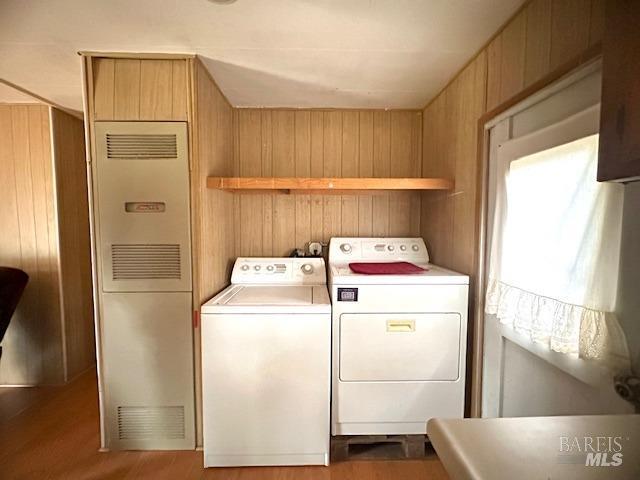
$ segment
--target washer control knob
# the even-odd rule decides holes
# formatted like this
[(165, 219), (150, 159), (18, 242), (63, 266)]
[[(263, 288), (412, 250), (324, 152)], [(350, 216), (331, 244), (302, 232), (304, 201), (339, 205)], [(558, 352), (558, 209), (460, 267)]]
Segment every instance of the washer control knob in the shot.
[(312, 274), (314, 272), (314, 268), (313, 265), (306, 263), (301, 266), (301, 271), (306, 275)]
[(340, 245), (340, 249), (343, 253), (348, 254), (352, 252), (352, 247), (351, 245), (347, 243), (344, 243)]
[(402, 252), (406, 251), (406, 245), (400, 245), (400, 247), (399, 247)]
[(395, 250), (395, 246), (391, 245), (389, 245), (388, 244), (387, 249), (389, 252), (393, 252)]
[(416, 252), (419, 250), (419, 246), (417, 244), (413, 244), (415, 245), (412, 245), (412, 249), (415, 253)]
[(261, 270), (261, 266), (259, 265), (255, 265), (254, 268), (255, 271), (257, 272)]
[(269, 265), (266, 267), (267, 271), (272, 272), (274, 270), (274, 266), (273, 265)]
[(241, 266), (241, 270), (244, 271), (248, 271), (250, 267), (246, 264), (244, 264)]

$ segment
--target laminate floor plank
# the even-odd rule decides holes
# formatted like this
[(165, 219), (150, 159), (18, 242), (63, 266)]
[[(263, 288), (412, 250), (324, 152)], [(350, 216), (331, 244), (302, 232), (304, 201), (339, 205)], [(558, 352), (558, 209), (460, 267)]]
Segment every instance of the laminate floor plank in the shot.
[(264, 467), (203, 469), (201, 451), (129, 451), (99, 452), (99, 426), (98, 401), (95, 371), (89, 371), (64, 387), (39, 387), (33, 390), (11, 391), (4, 388), (0, 392), (0, 479), (5, 480), (384, 480), (445, 480), (449, 478), (435, 453), (422, 460), (385, 461), (381, 460), (365, 461), (361, 460), (336, 463), (328, 467)]
[(0, 425), (5, 423), (18, 414), (39, 400), (46, 395), (49, 389), (45, 387), (0, 387)]

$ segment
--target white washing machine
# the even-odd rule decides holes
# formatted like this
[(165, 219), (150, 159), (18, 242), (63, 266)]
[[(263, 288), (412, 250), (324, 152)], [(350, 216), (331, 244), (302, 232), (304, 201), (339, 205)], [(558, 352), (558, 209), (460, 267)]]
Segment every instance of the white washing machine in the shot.
[(238, 258), (234, 266), (231, 285), (202, 306), (202, 353), (204, 466), (327, 465), (329, 460), (331, 320), (331, 307), (327, 289), (324, 259), (319, 258)]
[[(422, 238), (332, 238), (329, 250), (329, 284), (333, 305), (332, 435), (426, 434), (427, 422), (432, 417), (462, 417), (464, 412), (468, 290), (469, 277), (428, 263), (430, 258)], [(386, 264), (401, 261), (423, 268), (416, 274), (359, 274), (352, 271), (349, 263), (360, 263), (372, 267), (374, 263)]]

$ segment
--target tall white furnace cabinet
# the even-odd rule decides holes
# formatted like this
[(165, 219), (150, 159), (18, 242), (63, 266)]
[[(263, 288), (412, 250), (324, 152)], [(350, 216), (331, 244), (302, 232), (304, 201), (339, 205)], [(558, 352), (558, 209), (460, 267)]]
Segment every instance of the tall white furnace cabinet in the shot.
[(109, 449), (193, 449), (195, 444), (192, 322), (192, 292), (190, 238), (189, 173), (186, 122), (95, 122), (95, 158), (91, 167), (94, 264), (97, 287), (97, 342), (103, 447)]

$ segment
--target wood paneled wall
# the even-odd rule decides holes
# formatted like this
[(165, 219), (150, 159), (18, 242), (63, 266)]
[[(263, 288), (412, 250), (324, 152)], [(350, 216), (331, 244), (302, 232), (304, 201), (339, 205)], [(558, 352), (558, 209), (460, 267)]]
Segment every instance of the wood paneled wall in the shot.
[(188, 104), (187, 85), (188, 79), (187, 62), (183, 59), (95, 58), (92, 63), (93, 81), (93, 120), (138, 120), (142, 121), (165, 120), (186, 121), (188, 115), (187, 102)]
[(59, 250), (63, 323), (66, 358), (66, 376), (69, 380), (96, 363), (95, 352), (90, 242), (89, 215), (87, 193), (87, 179), (84, 130), (84, 125), (81, 120), (57, 109), (51, 108), (51, 118), (58, 214)]
[(485, 110), (486, 55), (482, 52), (424, 112), (423, 123), (424, 153), (423, 176), (441, 176), (455, 179), (455, 192), (423, 192), (421, 235), (427, 243), (432, 262), (469, 274), (473, 273), (474, 256), (477, 245), (475, 234), (475, 219), (476, 189), (478, 170), (477, 161), (477, 121)]
[(0, 362), (0, 384), (26, 385), (63, 383), (95, 363), (91, 305), (91, 287), (86, 199), (86, 175), (82, 121), (53, 108), (50, 118), (49, 107), (42, 105), (0, 105), (0, 223), (4, 232), (0, 236), (0, 265), (21, 268), (29, 274), (30, 280), (3, 342), (3, 356)]
[(2, 230), (0, 237), (0, 265), (20, 268), (29, 274), (29, 282), (3, 341), (3, 354), (0, 363), (0, 384), (17, 384), (21, 385), (55, 383), (61, 383), (64, 379), (61, 322), (57, 231), (50, 135), (49, 108), (42, 105), (0, 105), (0, 204), (0, 223)]
[(227, 286), (230, 278), (230, 271), (236, 256), (235, 245), (236, 234), (234, 212), (234, 194), (206, 188), (206, 176), (232, 176), (234, 171), (233, 138), (233, 109), (216, 85), (205, 67), (197, 58), (194, 62), (193, 77), (192, 170), (192, 184), (194, 199), (194, 242), (196, 250), (197, 265), (198, 291), (197, 301), (202, 303)]
[(481, 116), (499, 106), (531, 85), (581, 54), (601, 40), (605, 0), (534, 0), (529, 2), (424, 110), (423, 176), (444, 176), (455, 178), (456, 187), (453, 193), (423, 192), (421, 231), (430, 248), (433, 261), (468, 274), (474, 274), (478, 239), (476, 235), (478, 196), (476, 189), (479, 174), (477, 124)]
[[(234, 174), (239, 176), (358, 177), (419, 177), (421, 173), (422, 140), (421, 135), (422, 113), (416, 111), (242, 109), (236, 109), (234, 122), (235, 142)], [(420, 212), (420, 195), (416, 193), (396, 192), (360, 195), (309, 195), (247, 194), (237, 195), (235, 204), (237, 251), (238, 256), (286, 256), (295, 248), (303, 248), (310, 240), (327, 242), (334, 236), (407, 236), (419, 234)]]

